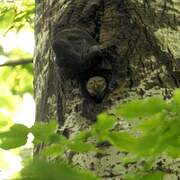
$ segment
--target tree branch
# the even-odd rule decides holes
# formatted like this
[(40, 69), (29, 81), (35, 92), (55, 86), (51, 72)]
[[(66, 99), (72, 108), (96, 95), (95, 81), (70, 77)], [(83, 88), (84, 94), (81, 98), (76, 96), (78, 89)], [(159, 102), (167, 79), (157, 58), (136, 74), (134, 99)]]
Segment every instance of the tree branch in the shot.
[(0, 67), (7, 66), (12, 66), (23, 65), (28, 64), (33, 62), (33, 59), (31, 58), (29, 59), (22, 59), (15, 61), (8, 61), (2, 64), (0, 64)]

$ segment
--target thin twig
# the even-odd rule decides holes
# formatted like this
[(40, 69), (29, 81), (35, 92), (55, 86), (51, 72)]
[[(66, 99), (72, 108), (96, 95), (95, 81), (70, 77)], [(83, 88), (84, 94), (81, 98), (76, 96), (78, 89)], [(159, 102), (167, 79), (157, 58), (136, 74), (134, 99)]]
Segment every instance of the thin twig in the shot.
[(28, 64), (33, 62), (33, 61), (32, 57), (31, 59), (22, 59), (14, 61), (8, 61), (2, 64), (0, 64), (0, 67), (7, 66), (15, 66)]

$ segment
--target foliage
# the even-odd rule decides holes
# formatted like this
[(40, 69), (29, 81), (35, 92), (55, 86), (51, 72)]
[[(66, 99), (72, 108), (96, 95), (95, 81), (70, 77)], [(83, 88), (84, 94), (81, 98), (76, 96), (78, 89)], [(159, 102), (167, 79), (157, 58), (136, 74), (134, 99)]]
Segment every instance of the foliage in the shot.
[[(28, 64), (16, 66), (0, 67), (0, 87), (1, 91), (0, 96), (0, 130), (5, 133), (2, 133), (0, 138), (3, 143), (2, 146), (3, 149), (15, 148), (15, 147), (23, 145), (27, 140), (27, 136), (26, 127), (22, 125), (14, 125), (11, 127), (9, 132), (4, 132), (13, 124), (13, 120), (15, 120), (15, 115), (21, 110), (22, 102), (24, 102), (24, 98), (26, 93), (32, 94), (33, 90), (33, 77), (32, 75), (33, 71), (32, 64)], [(15, 36), (17, 32), (20, 34), (22, 29), (25, 31), (32, 31), (34, 18), (34, 0), (21, 0), (19, 1), (0, 1), (0, 38), (2, 41), (0, 45), (0, 64), (4, 64), (4, 60), (11, 61), (15, 61), (32, 59), (32, 54), (27, 53), (22, 50), (17, 48), (18, 44), (13, 40), (4, 42), (4, 39), (11, 39), (13, 33)], [(1, 159), (0, 166), (0, 171), (3, 170), (0, 174), (0, 180), (4, 174), (11, 174), (12, 168), (9, 158), (20, 159), (18, 155), (23, 153), (22, 158), (24, 156), (22, 148), (9, 151), (7, 151), (0, 149), (0, 155)], [(18, 138), (17, 133), (22, 134), (22, 138)], [(15, 45), (16, 49), (10, 48)], [(3, 35), (8, 35), (4, 38)], [(8, 45), (7, 50), (6, 48), (6, 44)], [(17, 162), (13, 162), (14, 164)]]
[[(29, 65), (18, 66), (0, 67), (0, 87), (1, 91), (0, 98), (0, 117), (1, 115), (0, 127), (4, 127), (5, 125), (12, 124), (12, 118), (14, 114), (21, 104), (23, 95), (28, 92), (32, 94), (33, 90), (33, 77), (32, 75), (33, 71), (32, 64), (27, 64)], [(10, 30), (14, 30), (18, 31), (24, 26), (28, 25), (33, 26), (34, 12), (34, 0), (23, 0), (21, 1), (4, 1), (0, 2), (0, 32), (3, 32), (4, 29), (6, 33)], [(0, 54), (3, 58), (12, 60), (27, 59), (32, 58), (32, 54), (27, 53), (19, 49), (13, 49), (9, 52), (7, 52), (3, 49), (3, 45), (1, 43), (0, 48)], [(13, 44), (13, 42), (10, 43)]]
[[(7, 119), (7, 123), (12, 117), (5, 118), (4, 111), (5, 109), (9, 114), (16, 109), (18, 104), (21, 102), (21, 98), (26, 92), (32, 93), (33, 91), (32, 85), (33, 81), (32, 72), (33, 74), (32, 65), (30, 64), (26, 65), (20, 66), (5, 67), (1, 67), (0, 72), (0, 85), (1, 91), (0, 98), (2, 105), (0, 102), (0, 110), (1, 120)], [(14, 29), (18, 31), (24, 26), (28, 24), (33, 27), (34, 7), (34, 1), (30, 0), (23, 0), (21, 1), (14, 1), (0, 2), (0, 33), (3, 29), (7, 32), (10, 30)], [(5, 52), (2, 45), (0, 45), (0, 55), (7, 59), (15, 60), (32, 58), (32, 54), (29, 54), (19, 49), (14, 49), (9, 52)], [(3, 112), (1, 111), (3, 108)]]
[(68, 180), (80, 180), (78, 179), (85, 180), (96, 180), (100, 179), (96, 177), (91, 173), (80, 170), (74, 167), (70, 166), (63, 162), (58, 161), (52, 162), (53, 161), (48, 162), (44, 160), (35, 160), (34, 162), (29, 164), (28, 166), (23, 169), (21, 175), (23, 180), (31, 179), (32, 180), (42, 180), (46, 179), (57, 180), (61, 179)]
[[(73, 167), (66, 164), (63, 160), (64, 153), (65, 151), (84, 153), (90, 151), (98, 151), (97, 144), (107, 141), (112, 145), (120, 150), (129, 152), (124, 162), (127, 163), (133, 160), (139, 160), (144, 161), (144, 164), (139, 172), (133, 172), (127, 175), (125, 179), (135, 179), (160, 180), (166, 173), (154, 168), (155, 160), (164, 153), (173, 158), (179, 157), (180, 153), (180, 133), (179, 129), (180, 125), (180, 90), (176, 90), (172, 99), (164, 101), (162, 97), (158, 96), (145, 99), (132, 101), (114, 108), (112, 114), (104, 113), (100, 114), (97, 118), (97, 122), (88, 130), (83, 131), (68, 139), (58, 132), (58, 126), (57, 122), (52, 120), (49, 122), (44, 123), (40, 122), (36, 122), (35, 125), (30, 128), (18, 124), (14, 125), (7, 131), (0, 133), (1, 142), (0, 147), (5, 149), (9, 149), (21, 146), (26, 144), (27, 134), (31, 132), (34, 136), (34, 144), (44, 144), (45, 147), (38, 157), (22, 170), (21, 175), (23, 179), (46, 179), (47, 176), (51, 179), (58, 179), (60, 176), (63, 179), (96, 179), (93, 175), (77, 170), (77, 167)], [(135, 121), (134, 125), (130, 129), (121, 131), (116, 131), (114, 127), (117, 122), (117, 118), (122, 118), (123, 120), (128, 122)], [(96, 138), (96, 143), (90, 143), (89, 138)], [(57, 157), (63, 159), (59, 163)], [(18, 133), (18, 137), (14, 135)], [(47, 161), (50, 157), (51, 161)]]
[(22, 1), (17, 1), (6, 3), (1, 3), (0, 10), (0, 29), (8, 29), (7, 31), (14, 29), (16, 29), (16, 31), (19, 31), (22, 27), (26, 25), (30, 25), (30, 27), (33, 27), (34, 17), (34, 9), (35, 9), (33, 0), (20, 0)]
[[(1, 68), (0, 77), (0, 83), (1, 87), (4, 91), (1, 92), (1, 96), (2, 94), (5, 99), (5, 95), (9, 89), (9, 92), (13, 95), (22, 95), (27, 92), (31, 93), (33, 92), (32, 83), (33, 85), (32, 69), (32, 65), (26, 65), (22, 67), (21, 66), (6, 68), (8, 67)], [(6, 79), (3, 78), (5, 77)]]
[(24, 65), (26, 66), (6, 67), (1, 67), (0, 72), (0, 87), (1, 91), (0, 98), (0, 118), (1, 116), (0, 124), (0, 128), (5, 130), (8, 126), (12, 125), (12, 119), (14, 115), (19, 109), (22, 102), (22, 98), (25, 93), (31, 93), (32, 95), (33, 90), (32, 86), (33, 82), (32, 71), (32, 65)]

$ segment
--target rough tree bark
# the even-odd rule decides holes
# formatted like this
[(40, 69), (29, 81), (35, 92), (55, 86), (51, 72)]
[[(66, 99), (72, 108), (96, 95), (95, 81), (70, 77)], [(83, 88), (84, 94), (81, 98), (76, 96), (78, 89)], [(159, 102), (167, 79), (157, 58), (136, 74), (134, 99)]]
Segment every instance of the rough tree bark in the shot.
[[(169, 98), (172, 94), (172, 90), (180, 86), (180, 55), (178, 47), (178, 39), (180, 36), (180, 18), (178, 8), (179, 5), (178, 0), (157, 0), (153, 1), (149, 0), (48, 0), (44, 1), (36, 0), (36, 10), (35, 27), (36, 45), (34, 61), (35, 73), (34, 85), (35, 89), (35, 98), (37, 106), (36, 113), (36, 121), (47, 121), (53, 118), (58, 120), (61, 131), (68, 137), (79, 131), (89, 127), (94, 121), (99, 112), (110, 110), (113, 105), (135, 98), (142, 98), (158, 94), (162, 94), (165, 98)], [(85, 70), (78, 79), (76, 75), (70, 75), (71, 71), (80, 71), (66, 68), (62, 65), (58, 65), (56, 56), (52, 46), (52, 39), (58, 38), (57, 32), (66, 29), (72, 29), (73, 27), (88, 33), (105, 51), (105, 58), (110, 68), (110, 77), (107, 82), (108, 88), (101, 102), (96, 102), (86, 91), (85, 85), (86, 81), (80, 81), (88, 74)], [(108, 179), (121, 179), (126, 171), (125, 167), (120, 168), (121, 158), (124, 154), (118, 152), (110, 146), (101, 148), (106, 152), (102, 155), (93, 153), (83, 154), (76, 154), (70, 158), (74, 164), (78, 164), (83, 168), (93, 170), (101, 177)], [(101, 70), (103, 65), (100, 65), (94, 75), (101, 75)], [(59, 50), (60, 55), (62, 50)]]

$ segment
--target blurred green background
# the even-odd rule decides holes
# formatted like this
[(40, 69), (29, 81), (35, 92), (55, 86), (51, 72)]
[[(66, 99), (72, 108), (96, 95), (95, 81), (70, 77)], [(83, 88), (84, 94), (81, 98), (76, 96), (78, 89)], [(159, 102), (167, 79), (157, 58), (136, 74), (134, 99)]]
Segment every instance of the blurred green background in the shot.
[[(35, 108), (35, 104), (33, 98), (33, 68), (32, 61), (33, 57), (34, 41), (33, 23), (34, 19), (34, 0), (16, 0), (14, 1), (0, 1), (0, 132), (7, 130), (14, 123), (18, 123), (27, 125), (29, 127), (34, 124)], [(29, 141), (24, 147), (6, 151), (1, 149), (0, 150), (0, 179), (8, 179), (18, 172), (22, 167), (24, 157), (30, 157), (32, 153), (32, 146), (31, 142), (33, 137), (29, 134)]]

